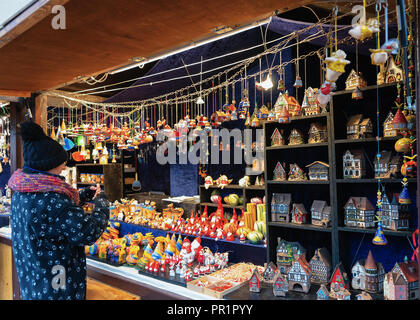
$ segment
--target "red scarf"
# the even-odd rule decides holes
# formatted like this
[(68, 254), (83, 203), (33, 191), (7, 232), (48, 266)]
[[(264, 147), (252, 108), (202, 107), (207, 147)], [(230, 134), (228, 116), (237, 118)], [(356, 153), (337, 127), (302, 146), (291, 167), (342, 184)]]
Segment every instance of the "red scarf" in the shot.
[(13, 190), (19, 192), (30, 192), (37, 193), (54, 192), (66, 195), (71, 199), (78, 205), (80, 202), (79, 194), (77, 190), (73, 188), (63, 180), (58, 177), (44, 174), (30, 174), (24, 173), (21, 169), (17, 169), (12, 175), (8, 182), (8, 186)]

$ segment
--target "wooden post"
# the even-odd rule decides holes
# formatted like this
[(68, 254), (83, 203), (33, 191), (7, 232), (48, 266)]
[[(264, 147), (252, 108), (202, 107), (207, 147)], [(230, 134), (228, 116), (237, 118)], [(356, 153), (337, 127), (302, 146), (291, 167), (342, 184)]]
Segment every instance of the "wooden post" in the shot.
[(47, 105), (48, 97), (47, 95), (40, 94), (42, 95), (38, 95), (35, 99), (35, 108), (34, 115), (33, 115), (35, 123), (39, 124), (43, 129), (46, 134), (47, 134), (47, 111), (48, 103)]

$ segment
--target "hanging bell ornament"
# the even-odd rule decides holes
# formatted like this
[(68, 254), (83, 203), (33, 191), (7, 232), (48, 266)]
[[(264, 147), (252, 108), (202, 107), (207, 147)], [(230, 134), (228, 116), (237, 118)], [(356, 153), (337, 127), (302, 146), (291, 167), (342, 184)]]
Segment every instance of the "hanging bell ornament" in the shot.
[(388, 243), (386, 238), (385, 237), (384, 233), (382, 229), (382, 222), (380, 221), (378, 221), (378, 226), (376, 231), (375, 236), (372, 240), (372, 243), (376, 245), (385, 245)]
[(361, 90), (360, 91), (359, 87), (356, 87), (352, 92), (352, 99), (359, 100), (359, 99), (363, 99), (363, 94)]
[(303, 85), (302, 81), (299, 75), (297, 75), (296, 78), (295, 82), (293, 86), (296, 88), (301, 88)]

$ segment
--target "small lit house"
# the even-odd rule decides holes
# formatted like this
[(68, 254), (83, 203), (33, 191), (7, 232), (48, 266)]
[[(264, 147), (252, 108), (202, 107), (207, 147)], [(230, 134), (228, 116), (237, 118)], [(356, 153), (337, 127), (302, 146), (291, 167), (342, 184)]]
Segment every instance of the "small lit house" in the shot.
[(352, 278), (351, 285), (353, 289), (358, 290), (364, 290), (371, 293), (377, 293), (383, 291), (383, 284), (385, 273), (384, 267), (381, 263), (377, 263), (374, 259), (371, 251), (369, 251), (367, 259), (358, 260), (354, 265), (351, 270), (352, 274)]
[(363, 177), (365, 172), (365, 160), (362, 151), (358, 150), (347, 150), (343, 156), (343, 179), (359, 179)]
[(312, 123), (311, 122), (310, 127), (308, 134), (308, 144), (319, 143), (327, 142), (328, 140), (327, 128), (326, 125), (323, 125), (319, 123)]
[(353, 90), (357, 88), (355, 87), (362, 88), (367, 86), (366, 80), (363, 77), (361, 73), (357, 74), (355, 70), (353, 68), (345, 82), (346, 84), (346, 90)]
[(264, 104), (258, 111), (257, 115), (255, 115), (259, 118), (257, 119), (267, 119), (269, 115), (269, 111), (267, 107)]
[(395, 137), (399, 134), (398, 133), (396, 129), (395, 130), (392, 123), (393, 121), (394, 116), (392, 112), (390, 111), (383, 124), (383, 136), (386, 137)]
[(314, 89), (310, 87), (308, 87), (305, 91), (305, 92), (302, 104), (302, 110), (304, 115), (307, 116), (312, 115), (316, 115), (321, 113), (321, 107), (316, 95), (316, 93)]
[(402, 113), (401, 108), (398, 108), (398, 109), (392, 121), (392, 125), (394, 129), (395, 130), (399, 131), (403, 131), (407, 129), (408, 122), (404, 114)]
[(306, 166), (309, 170), (308, 174), (309, 178), (309, 180), (315, 180), (328, 181), (329, 171), (329, 165), (326, 163), (320, 161), (316, 161)]
[(296, 164), (290, 164), (290, 168), (288, 176), (288, 180), (291, 181), (303, 181), (307, 180), (307, 178), (305, 172)]
[(288, 145), (297, 145), (304, 144), (304, 137), (301, 131), (295, 128), (291, 130), (289, 137), (289, 141)]
[(279, 222), (289, 222), (290, 220), (290, 215), (289, 215), (291, 208), (291, 194), (289, 193), (273, 193), (272, 197), (271, 208), (271, 220), (274, 222), (278, 221)]
[(297, 257), (301, 255), (305, 256), (306, 252), (306, 248), (305, 250), (300, 243), (296, 242), (289, 242), (283, 239), (278, 238), (278, 245), (276, 250), (277, 264), (278, 270), (283, 274), (287, 274), (288, 271)]
[(312, 271), (311, 276), (311, 282), (321, 284), (328, 284), (331, 274), (332, 269), (330, 252), (329, 254), (328, 250), (324, 247), (315, 250), (314, 256), (311, 259), (309, 263)]
[(305, 208), (303, 204), (301, 203), (298, 204), (294, 203), (292, 207), (291, 215), (291, 219), (293, 223), (302, 224), (306, 224), (308, 219), (307, 218), (307, 213)]
[(278, 271), (277, 271), (274, 278), (273, 287), (273, 292), (274, 296), (282, 296), (284, 297), (288, 291), (288, 283), (287, 276)]
[(395, 63), (395, 61), (392, 55), (390, 55), (387, 65), (385, 69), (385, 75), (384, 77), (385, 83), (389, 83), (398, 82), (402, 80), (403, 78), (403, 73), (402, 69), (398, 67)]
[(280, 114), (283, 108), (283, 106), (287, 106), (288, 111), (292, 117), (299, 116), (301, 115), (302, 111), (301, 107), (297, 100), (292, 96), (289, 95), (287, 91), (284, 93), (280, 93), (274, 105), (274, 112)]
[(283, 136), (284, 131), (282, 130), (278, 130), (278, 128), (275, 128), (271, 137), (271, 146), (281, 146), (285, 145), (285, 140)]
[(372, 205), (370, 201), (365, 197), (350, 197), (346, 204), (344, 208), (345, 210), (345, 215), (344, 224), (349, 227), (353, 227), (366, 228), (375, 227), (375, 209)]
[(320, 200), (314, 200), (311, 207), (311, 223), (314, 225), (327, 227), (330, 225), (331, 219), (331, 207), (327, 205), (326, 201)]
[(311, 283), (311, 268), (309, 263), (308, 263), (303, 255), (301, 255), (296, 258), (291, 267), (288, 271), (287, 274), (289, 289), (293, 291), (308, 293), (310, 289)]
[(373, 131), (373, 126), (371, 121), (370, 118), (363, 118), (363, 114), (359, 114), (351, 116), (347, 123), (347, 139), (356, 139), (372, 137)]
[(266, 264), (265, 268), (262, 275), (264, 281), (269, 283), (273, 282), (277, 271), (278, 271), (276, 265), (272, 262), (270, 260), (270, 263)]
[(418, 279), (418, 261), (409, 261), (407, 257), (406, 257), (403, 262), (397, 262), (394, 266), (390, 272), (385, 275), (383, 290), (384, 292), (384, 298), (387, 300), (417, 300), (419, 296)]
[(348, 277), (341, 262), (335, 267), (330, 280), (330, 297), (333, 298), (337, 298), (337, 294), (338, 294), (340, 290), (349, 289), (350, 285)]
[(401, 162), (401, 158), (397, 155), (392, 156), (392, 151), (384, 150), (380, 152), (380, 158), (375, 157), (373, 160), (375, 175), (375, 179), (382, 179), (386, 178), (397, 177), (400, 170)]
[(249, 283), (249, 291), (259, 293), (261, 290), (262, 281), (263, 281), (262, 277), (259, 271), (258, 272), (258, 268), (255, 268), (250, 278)]
[(277, 162), (277, 164), (274, 170), (273, 171), (273, 180), (276, 181), (283, 181), (287, 180), (286, 172), (285, 171), (283, 165), (279, 162)]

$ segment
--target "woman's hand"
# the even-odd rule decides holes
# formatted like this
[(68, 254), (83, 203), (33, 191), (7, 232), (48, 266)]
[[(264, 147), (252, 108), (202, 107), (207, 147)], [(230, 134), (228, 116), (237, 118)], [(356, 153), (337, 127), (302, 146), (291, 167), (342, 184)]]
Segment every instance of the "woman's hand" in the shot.
[(97, 183), (96, 187), (91, 187), (90, 186), (91, 190), (95, 190), (95, 194), (92, 199), (95, 199), (102, 191), (99, 183), (98, 185)]

